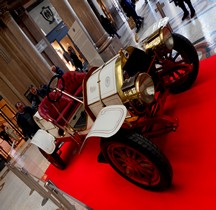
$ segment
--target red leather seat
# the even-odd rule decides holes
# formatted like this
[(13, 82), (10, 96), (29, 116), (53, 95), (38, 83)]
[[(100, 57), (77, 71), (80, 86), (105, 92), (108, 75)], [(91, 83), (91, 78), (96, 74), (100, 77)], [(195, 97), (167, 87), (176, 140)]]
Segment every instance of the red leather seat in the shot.
[(63, 95), (59, 101), (57, 102), (50, 102), (47, 96), (42, 100), (38, 108), (38, 111), (39, 113), (45, 120), (50, 121), (57, 125), (64, 126), (73, 114), (75, 109), (75, 104), (73, 100), (68, 97)]
[[(57, 125), (64, 126), (74, 113), (79, 105), (79, 102), (76, 101), (68, 97), (69, 96), (62, 95), (61, 99), (59, 101), (55, 102), (50, 102), (47, 96), (42, 100), (38, 108), (38, 111), (41, 116), (42, 117), (46, 120), (50, 121)], [(84, 73), (69, 71), (70, 72), (66, 72), (63, 76), (64, 82), (64, 91), (74, 96), (82, 96), (82, 83), (84, 76), (85, 78), (85, 73)], [(61, 80), (59, 80), (59, 81), (58, 86), (61, 90), (62, 84)], [(50, 93), (51, 98), (52, 96), (53, 95), (57, 93)]]
[[(82, 96), (82, 82), (86, 74), (84, 73), (79, 72), (75, 71), (69, 71), (65, 73), (64, 73), (63, 77), (62, 75), (64, 82), (64, 91), (74, 96)], [(60, 88), (61, 90), (62, 84), (61, 79), (58, 84), (58, 88)]]

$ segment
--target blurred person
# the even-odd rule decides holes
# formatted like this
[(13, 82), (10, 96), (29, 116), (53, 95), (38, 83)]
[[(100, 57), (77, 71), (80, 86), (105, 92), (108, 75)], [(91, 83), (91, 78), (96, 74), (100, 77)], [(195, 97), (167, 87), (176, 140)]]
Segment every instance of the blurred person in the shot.
[(68, 53), (72, 61), (72, 64), (75, 66), (76, 70), (81, 71), (82, 71), (83, 67), (83, 64), (82, 63), (76, 54), (74, 50), (70, 45), (68, 48)]
[(110, 22), (108, 18), (107, 18), (102, 15), (100, 16), (101, 18), (101, 23), (106, 32), (111, 36), (114, 37), (115, 34), (118, 38), (121, 38), (121, 35), (120, 37), (112, 23)]
[(182, 21), (186, 19), (189, 15), (189, 11), (187, 9), (185, 5), (185, 3), (187, 4), (190, 10), (191, 14), (191, 18), (193, 18), (195, 15), (195, 10), (193, 6), (192, 5), (191, 0), (173, 0), (176, 6), (178, 6), (182, 9), (184, 13), (182, 19)]
[(15, 116), (17, 121), (18, 126), (22, 129), (23, 134), (25, 138), (25, 140), (29, 140), (28, 139), (33, 137), (33, 136), (37, 131), (39, 128), (39, 127), (34, 120), (33, 117), (35, 113), (34, 109), (29, 106), (27, 106), (23, 103), (21, 102), (17, 102), (15, 105), (15, 106), (18, 111)]
[(130, 1), (132, 0), (121, 0), (120, 4), (124, 11), (127, 17), (132, 17), (136, 25), (137, 30), (135, 31), (137, 32), (139, 31), (142, 25), (144, 18), (140, 16), (137, 15), (135, 8), (135, 3), (133, 2)]
[(13, 142), (9, 135), (7, 134), (5, 130), (5, 126), (3, 125), (1, 125), (0, 138), (1, 138), (7, 142), (11, 147), (13, 143)]
[(44, 84), (40, 84), (39, 87), (38, 92), (39, 90), (39, 93), (43, 99), (47, 94), (48, 88), (48, 85)]
[(66, 51), (64, 51), (63, 56), (67, 63), (71, 62), (71, 58), (68, 52)]
[(59, 67), (54, 65), (52, 66), (51, 67), (51, 71), (55, 73), (56, 74), (60, 75), (61, 77), (64, 73), (64, 71)]
[(46, 91), (41, 89), (36, 88), (34, 85), (31, 85), (29, 89), (31, 94), (30, 96), (30, 100), (32, 104), (32, 107), (35, 111), (36, 112), (38, 108), (38, 106), (43, 98), (46, 96)]
[(14, 132), (14, 128), (13, 130), (10, 126), (5, 126), (4, 129), (7, 134), (13, 139), (16, 141), (19, 141), (19, 136)]

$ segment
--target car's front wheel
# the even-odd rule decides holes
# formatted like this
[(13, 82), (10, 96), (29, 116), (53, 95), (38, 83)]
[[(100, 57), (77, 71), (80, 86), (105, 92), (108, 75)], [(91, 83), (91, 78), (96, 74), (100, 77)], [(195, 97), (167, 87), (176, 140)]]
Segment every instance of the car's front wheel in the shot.
[(61, 158), (59, 154), (55, 152), (51, 154), (47, 154), (46, 152), (39, 148), (38, 148), (43, 156), (54, 166), (59, 169), (62, 170), (66, 168), (66, 164), (65, 163)]
[(171, 186), (172, 180), (172, 168), (169, 161), (156, 145), (141, 135), (136, 133), (134, 133), (125, 136), (118, 134), (113, 137), (109, 139), (101, 138), (101, 150), (105, 158), (113, 168), (115, 170), (124, 178), (140, 187), (150, 190), (155, 191), (161, 191), (166, 189)]

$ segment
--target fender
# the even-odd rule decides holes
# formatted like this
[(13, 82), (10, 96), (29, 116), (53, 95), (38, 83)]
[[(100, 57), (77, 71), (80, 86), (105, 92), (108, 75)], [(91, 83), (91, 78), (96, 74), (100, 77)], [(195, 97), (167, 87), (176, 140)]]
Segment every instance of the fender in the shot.
[(35, 134), (32, 139), (30, 143), (31, 143), (35, 145), (44, 151), (48, 154), (52, 154), (54, 151), (56, 147), (55, 142), (55, 137), (50, 134), (44, 130), (40, 129), (35, 133)]
[(98, 114), (96, 119), (93, 124), (80, 149), (79, 152), (81, 152), (86, 141), (92, 137), (101, 137), (108, 138), (114, 135), (118, 132), (122, 125), (126, 117), (127, 113), (127, 108), (123, 105), (110, 105), (100, 110), (99, 114)]
[(91, 137), (103, 137), (108, 138), (112, 136), (118, 132), (122, 125), (125, 119), (127, 112), (127, 110), (125, 106), (123, 105), (111, 105), (102, 109), (99, 113), (95, 121), (86, 138), (87, 139)]
[(127, 113), (127, 109), (125, 106), (121, 105), (112, 105), (108, 106), (104, 107), (106, 108), (101, 109), (97, 116), (96, 120), (94, 122), (79, 151), (79, 153), (81, 152), (86, 141), (92, 137), (101, 137), (108, 138), (114, 135), (118, 132), (122, 125), (126, 117)]

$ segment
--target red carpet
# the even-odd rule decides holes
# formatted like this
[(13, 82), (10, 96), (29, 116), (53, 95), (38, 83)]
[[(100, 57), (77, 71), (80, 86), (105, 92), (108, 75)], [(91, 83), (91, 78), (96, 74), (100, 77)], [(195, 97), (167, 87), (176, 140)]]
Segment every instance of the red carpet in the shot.
[(216, 195), (216, 125), (215, 121), (216, 117), (216, 98), (215, 94), (216, 90), (216, 56), (213, 56), (200, 62), (200, 72), (197, 80), (194, 86), (186, 92), (176, 95), (171, 95), (168, 99), (166, 106), (166, 112), (174, 117), (178, 117), (180, 125), (176, 132), (168, 134), (165, 138), (160, 139), (160, 147), (172, 164), (174, 173), (173, 182), (173, 187), (167, 191), (158, 193), (144, 190), (130, 183), (117, 174), (108, 164), (103, 164), (97, 163), (97, 157), (99, 150), (99, 140), (97, 139), (87, 142), (86, 146), (82, 153), (70, 162), (66, 170), (61, 171), (50, 165), (46, 173), (48, 176), (59, 188), (87, 205), (95, 210), (181, 210), (191, 210), (204, 209), (211, 210), (216, 209), (215, 199)]

